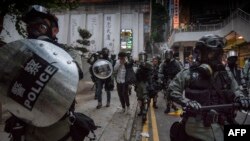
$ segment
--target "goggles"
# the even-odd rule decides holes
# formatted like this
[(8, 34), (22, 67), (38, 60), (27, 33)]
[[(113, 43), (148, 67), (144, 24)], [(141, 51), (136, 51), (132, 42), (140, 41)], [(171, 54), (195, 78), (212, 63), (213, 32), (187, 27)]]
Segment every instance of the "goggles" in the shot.
[(223, 38), (209, 38), (209, 39), (197, 41), (196, 46), (206, 46), (211, 48), (215, 48), (219, 47), (223, 48), (226, 42)]
[(38, 5), (33, 5), (29, 7), (28, 12), (32, 11), (33, 10), (37, 11), (38, 12), (45, 13), (43, 14), (48, 14), (49, 13), (48, 9), (45, 8), (45, 7)]

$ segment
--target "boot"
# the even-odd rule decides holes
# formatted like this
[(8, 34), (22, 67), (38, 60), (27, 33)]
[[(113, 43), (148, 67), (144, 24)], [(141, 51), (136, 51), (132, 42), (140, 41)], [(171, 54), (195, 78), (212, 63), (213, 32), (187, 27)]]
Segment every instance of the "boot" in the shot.
[(140, 107), (140, 113), (139, 111), (138, 116), (141, 116), (143, 113), (143, 106)]
[(166, 114), (170, 112), (170, 106), (171, 105), (167, 104), (167, 107), (165, 111), (164, 110), (164, 114), (165, 112)]
[(176, 112), (178, 110), (177, 106), (173, 103), (172, 102), (172, 107)]
[(106, 107), (110, 107), (110, 102), (107, 102)]
[(154, 109), (158, 109), (158, 105), (157, 107), (156, 102), (153, 102), (153, 107)]
[(98, 102), (98, 106), (97, 104), (96, 108), (99, 109), (102, 107), (102, 103)]

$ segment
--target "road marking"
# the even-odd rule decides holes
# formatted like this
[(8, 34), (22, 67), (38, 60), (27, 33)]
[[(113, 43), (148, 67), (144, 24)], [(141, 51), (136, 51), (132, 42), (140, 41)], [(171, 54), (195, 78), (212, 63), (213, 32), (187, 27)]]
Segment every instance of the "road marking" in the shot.
[[(147, 119), (143, 126), (143, 128), (142, 133), (146, 134), (150, 134), (148, 132), (148, 112), (147, 115)], [(148, 137), (144, 136), (142, 136), (141, 141), (148, 141)]]
[(153, 140), (154, 141), (159, 141), (159, 138), (157, 124), (156, 119), (155, 112), (153, 108), (153, 98), (150, 103), (151, 103), (150, 106), (151, 118), (152, 126)]

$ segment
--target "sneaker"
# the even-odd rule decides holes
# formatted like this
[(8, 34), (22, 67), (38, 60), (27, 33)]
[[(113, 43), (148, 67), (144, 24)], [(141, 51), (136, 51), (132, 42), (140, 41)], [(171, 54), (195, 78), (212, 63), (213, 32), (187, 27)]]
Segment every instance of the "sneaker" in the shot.
[(170, 108), (165, 108), (167, 109), (163, 112), (166, 114), (170, 112)]
[(173, 104), (172, 103), (172, 107), (176, 112), (178, 110), (177, 106)]
[(124, 107), (121, 112), (124, 113), (126, 111)]
[(102, 104), (98, 104), (96, 107), (96, 109), (100, 109), (102, 106)]
[(130, 107), (127, 107), (126, 110), (126, 114), (130, 114)]
[(110, 107), (110, 103), (108, 102), (106, 105), (106, 107)]

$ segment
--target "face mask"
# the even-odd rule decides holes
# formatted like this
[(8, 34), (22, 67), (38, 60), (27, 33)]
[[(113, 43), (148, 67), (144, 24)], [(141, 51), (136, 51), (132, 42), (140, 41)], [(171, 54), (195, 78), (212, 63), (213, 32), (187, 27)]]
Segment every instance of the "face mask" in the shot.
[(28, 37), (31, 38), (39, 38), (37, 37), (42, 36), (44, 35), (50, 37), (52, 36), (52, 32), (51, 29), (48, 24), (44, 21), (39, 21), (41, 22), (33, 23), (32, 23), (28, 25), (27, 26)]

